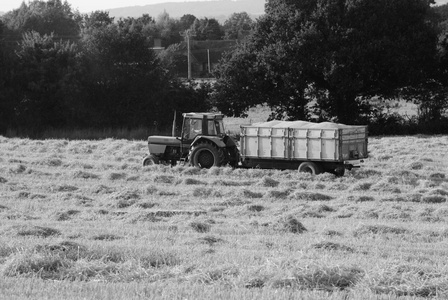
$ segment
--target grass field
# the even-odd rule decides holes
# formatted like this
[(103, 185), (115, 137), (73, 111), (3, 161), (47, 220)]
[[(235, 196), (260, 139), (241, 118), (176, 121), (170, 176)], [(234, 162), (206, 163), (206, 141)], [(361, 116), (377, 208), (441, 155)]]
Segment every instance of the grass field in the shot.
[(0, 299), (418, 299), (431, 298), (446, 299), (448, 295), (448, 205), (448, 136), (426, 136), (369, 138), (370, 157), (360, 169), (351, 171), (340, 179), (328, 174), (316, 176), (289, 171), (219, 168), (205, 170), (184, 166), (141, 166), (141, 160), (147, 149), (146, 142), (108, 139), (96, 141), (37, 140), (0, 137)]

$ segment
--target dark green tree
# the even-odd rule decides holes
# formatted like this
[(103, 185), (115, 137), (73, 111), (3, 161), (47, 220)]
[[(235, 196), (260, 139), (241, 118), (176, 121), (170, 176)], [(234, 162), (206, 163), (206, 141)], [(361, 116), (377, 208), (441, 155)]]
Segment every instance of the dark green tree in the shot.
[(174, 76), (180, 76), (179, 71), (181, 67), (179, 66), (187, 66), (187, 57), (184, 53), (185, 51), (182, 47), (182, 43), (176, 43), (178, 44), (173, 44), (169, 46), (158, 54), (158, 56), (165, 68), (169, 70)]
[(254, 22), (246, 12), (239, 13), (234, 13), (225, 21), (223, 26), (224, 34), (224, 39), (242, 39), (251, 33), (252, 28), (254, 24)]
[(67, 109), (65, 101), (65, 96), (69, 92), (65, 83), (73, 81), (71, 77), (74, 69), (76, 69), (76, 61), (77, 49), (75, 44), (69, 41), (55, 41), (53, 35), (41, 35), (35, 31), (23, 34), (23, 39), (16, 53), (17, 57), (17, 66), (13, 79), (15, 82), (15, 88), (17, 92), (16, 102), (14, 106), (15, 117), (17, 118), (17, 126), (25, 128), (31, 128), (38, 130), (50, 127), (56, 128), (67, 125)]
[(83, 16), (82, 27), (84, 36), (85, 35), (89, 33), (89, 31), (93, 31), (97, 29), (100, 29), (106, 26), (113, 24), (114, 20), (114, 17), (110, 17), (108, 12), (104, 11), (100, 11), (98, 10), (91, 13)]
[(158, 29), (157, 29), (155, 21), (153, 18), (146, 14), (145, 14), (138, 18), (130, 18), (130, 17), (123, 19), (119, 19), (117, 23), (121, 30), (126, 31), (132, 33), (139, 34), (145, 37), (151, 46), (155, 38), (159, 37)]
[(132, 128), (143, 126), (156, 126), (163, 129), (172, 123), (172, 112), (193, 105), (199, 106), (198, 101), (203, 102), (204, 98), (189, 102), (194, 96), (196, 92), (191, 88), (186, 88), (175, 79), (163, 65), (152, 50), (147, 37), (139, 30), (134, 30), (125, 22), (105, 24), (96, 28), (82, 30), (87, 33), (82, 39), (84, 58), (83, 66), (87, 70), (82, 80), (86, 93), (86, 109), (93, 114), (89, 126), (118, 127), (126, 126)]
[[(373, 95), (385, 97), (396, 96), (398, 88), (415, 84), (425, 78), (427, 71), (434, 67), (433, 63), (436, 52), (436, 31), (432, 23), (428, 21), (427, 16), (431, 1), (423, 0), (408, 1), (404, 0), (305, 0), (301, 1), (283, 0), (269, 0), (266, 6), (266, 14), (258, 20), (253, 33), (240, 49), (223, 60), (217, 72), (218, 81), (215, 99), (217, 107), (230, 114), (242, 114), (251, 105), (265, 102), (276, 110), (276, 116), (291, 119), (310, 117), (309, 103), (318, 100), (315, 112), (322, 118), (348, 123), (364, 122), (363, 114), (369, 114), (363, 110), (366, 106), (359, 100)], [(235, 110), (230, 103), (248, 103)], [(273, 89), (264, 97), (260, 93), (260, 89)], [(233, 94), (234, 98), (228, 98), (229, 94)], [(243, 64), (245, 69), (239, 68)]]
[(428, 74), (426, 80), (416, 85), (406, 87), (402, 91), (401, 96), (409, 101), (411, 101), (418, 105), (418, 122), (425, 127), (430, 127), (433, 132), (442, 132), (439, 127), (448, 126), (440, 124), (447, 124), (448, 118), (446, 114), (448, 111), (448, 25), (448, 5), (432, 7), (428, 16), (432, 23), (437, 24), (438, 38), (438, 49), (436, 65), (432, 68), (432, 72)]
[(208, 19), (209, 18), (205, 18), (201, 19), (196, 19), (193, 24), (192, 28), (196, 35), (194, 40), (221, 40), (224, 34), (223, 33), (222, 27), (216, 19), (212, 18)]
[(193, 24), (197, 18), (193, 15), (189, 14), (186, 14), (182, 16), (179, 21), (179, 29), (182, 31), (189, 29), (190, 29)]
[(0, 19), (0, 134), (5, 132), (8, 127), (12, 127), (14, 119), (14, 92), (13, 88), (12, 75), (15, 64), (15, 61), (11, 51), (10, 43), (11, 41), (6, 37), (10, 34)]
[(166, 47), (172, 44), (178, 43), (183, 39), (179, 33), (182, 29), (180, 27), (179, 22), (180, 21), (170, 17), (168, 13), (165, 11), (156, 17), (156, 25), (158, 36), (162, 39), (164, 47)]
[(7, 27), (15, 32), (19, 37), (23, 33), (33, 31), (40, 33), (41, 35), (48, 34), (53, 34), (54, 37), (73, 41), (78, 39), (79, 35), (79, 28), (81, 17), (79, 13), (72, 10), (70, 5), (67, 1), (55, 0), (43, 1), (35, 0), (28, 3), (23, 2), (19, 8), (11, 11), (4, 15), (2, 18)]

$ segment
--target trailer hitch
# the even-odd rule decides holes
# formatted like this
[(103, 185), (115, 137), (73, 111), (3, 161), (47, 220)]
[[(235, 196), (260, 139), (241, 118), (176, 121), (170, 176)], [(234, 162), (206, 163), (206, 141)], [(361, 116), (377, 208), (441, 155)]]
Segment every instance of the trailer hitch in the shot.
[(350, 170), (354, 169), (355, 168), (360, 168), (360, 166), (356, 166), (351, 164), (346, 164), (344, 165), (345, 169)]

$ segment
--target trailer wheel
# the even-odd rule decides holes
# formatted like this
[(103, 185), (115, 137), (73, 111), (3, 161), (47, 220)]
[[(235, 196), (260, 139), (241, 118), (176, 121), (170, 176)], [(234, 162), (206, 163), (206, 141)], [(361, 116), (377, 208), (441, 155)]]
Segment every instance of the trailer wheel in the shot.
[(338, 177), (340, 177), (344, 176), (345, 172), (345, 167), (341, 166), (339, 167), (337, 167), (332, 173)]
[(313, 162), (303, 162), (299, 165), (298, 170), (299, 172), (303, 172), (312, 174), (313, 175), (317, 175), (323, 172), (320, 166), (320, 165), (317, 164)]
[(150, 156), (146, 156), (143, 160), (143, 166), (148, 166), (152, 165), (159, 164), (159, 160), (158, 157), (157, 157), (153, 155), (148, 155)]
[(200, 143), (192, 147), (190, 152), (189, 157), (190, 164), (196, 167), (203, 168), (210, 168), (214, 166), (221, 166), (224, 159), (224, 154), (222, 150), (220, 151), (213, 145), (209, 143), (205, 142), (204, 143)]

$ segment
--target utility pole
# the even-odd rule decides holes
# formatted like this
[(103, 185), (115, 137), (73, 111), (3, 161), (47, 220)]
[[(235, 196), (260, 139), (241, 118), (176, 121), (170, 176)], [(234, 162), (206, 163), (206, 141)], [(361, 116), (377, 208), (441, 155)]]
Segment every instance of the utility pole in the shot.
[(208, 66), (208, 71), (209, 75), (211, 73), (210, 58), (210, 51), (211, 50), (207, 49)]
[(183, 32), (180, 32), (180, 35), (184, 37), (186, 39), (187, 43), (187, 55), (188, 73), (188, 79), (191, 79), (191, 68), (190, 49), (190, 38), (196, 36), (196, 34), (190, 29), (188, 29)]

